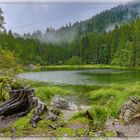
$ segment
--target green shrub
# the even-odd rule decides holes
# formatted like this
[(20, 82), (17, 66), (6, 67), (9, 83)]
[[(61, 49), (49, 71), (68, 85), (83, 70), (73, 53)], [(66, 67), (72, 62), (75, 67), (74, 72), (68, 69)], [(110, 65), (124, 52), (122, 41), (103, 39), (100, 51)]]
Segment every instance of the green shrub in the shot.
[(78, 65), (82, 64), (82, 62), (81, 58), (77, 56), (75, 56), (71, 57), (68, 61), (67, 59), (66, 64), (71, 65)]
[(89, 110), (94, 119), (94, 122), (103, 123), (106, 121), (108, 113), (107, 112), (107, 108), (103, 106), (93, 105), (95, 106), (92, 106), (90, 110)]
[(15, 54), (11, 51), (8, 50), (4, 50), (0, 49), (0, 68), (8, 68), (15, 67), (17, 64), (17, 62)]

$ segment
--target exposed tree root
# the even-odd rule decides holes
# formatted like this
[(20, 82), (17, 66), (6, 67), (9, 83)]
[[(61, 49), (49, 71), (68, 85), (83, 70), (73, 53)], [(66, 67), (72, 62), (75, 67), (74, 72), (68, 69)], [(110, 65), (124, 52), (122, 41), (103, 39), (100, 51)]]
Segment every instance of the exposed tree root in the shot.
[(9, 93), (10, 99), (2, 104), (0, 106), (0, 112), (1, 120), (7, 117), (15, 114), (18, 117), (26, 115), (28, 113), (34, 108), (34, 111), (31, 117), (31, 118), (30, 122), (33, 127), (36, 127), (35, 123), (40, 119), (40, 117), (44, 110), (48, 111), (47, 110), (46, 104), (36, 97), (35, 98), (34, 90), (32, 89), (27, 89), (23, 88), (25, 89), (15, 90), (11, 90)]

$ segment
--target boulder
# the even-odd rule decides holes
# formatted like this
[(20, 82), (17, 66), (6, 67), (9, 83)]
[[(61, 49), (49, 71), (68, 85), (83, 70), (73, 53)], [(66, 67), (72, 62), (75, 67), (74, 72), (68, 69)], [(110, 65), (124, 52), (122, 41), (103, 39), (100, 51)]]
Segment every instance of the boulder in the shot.
[(60, 118), (56, 115), (52, 113), (51, 112), (47, 118), (47, 120), (56, 121)]
[(69, 107), (69, 102), (62, 97), (58, 96), (57, 96), (53, 98), (51, 102), (51, 106), (54, 108), (64, 109), (68, 109)]
[(125, 102), (121, 109), (120, 118), (121, 119), (126, 123), (124, 124), (128, 124), (133, 120), (139, 117), (140, 117), (140, 99), (139, 98), (135, 96), (131, 96), (127, 102)]
[(30, 64), (26, 66), (26, 69), (33, 70), (37, 67), (36, 66), (32, 64)]

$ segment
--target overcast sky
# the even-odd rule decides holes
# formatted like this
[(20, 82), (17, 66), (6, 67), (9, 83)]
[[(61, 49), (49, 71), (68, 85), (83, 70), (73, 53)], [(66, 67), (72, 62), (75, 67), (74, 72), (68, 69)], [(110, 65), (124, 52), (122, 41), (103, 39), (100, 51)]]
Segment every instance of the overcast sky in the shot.
[(51, 4), (45, 3), (6, 3), (1, 3), (0, 6), (2, 9), (4, 13), (5, 21), (6, 22), (5, 26), (7, 30), (11, 29), (14, 32), (20, 33), (20, 34), (32, 32), (38, 29), (45, 31), (47, 27), (59, 28), (60, 27), (69, 23), (69, 22), (74, 23), (74, 22), (87, 19), (107, 9), (109, 9), (118, 5), (124, 3), (128, 2), (130, 0), (121, 0), (112, 2), (111, 0), (108, 0), (108, 2), (104, 0), (98, 0), (98, 3), (95, 3), (95, 0), (93, 4), (81, 4), (77, 1), (79, 3), (74, 4), (64, 3)]

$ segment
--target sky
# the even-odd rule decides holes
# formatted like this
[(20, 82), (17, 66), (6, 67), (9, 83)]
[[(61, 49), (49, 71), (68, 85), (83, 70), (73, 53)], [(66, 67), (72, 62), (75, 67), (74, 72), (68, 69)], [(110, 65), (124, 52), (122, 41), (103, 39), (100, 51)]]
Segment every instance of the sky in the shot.
[(61, 26), (65, 26), (66, 24), (73, 23), (77, 21), (79, 21), (87, 19), (107, 9), (111, 9), (113, 7), (117, 6), (117, 5), (126, 3), (130, 0), (121, 0), (112, 2), (111, 0), (106, 1), (104, 0), (98, 0), (98, 4), (94, 0), (85, 1), (88, 2), (83, 4), (84, 0), (83, 2), (78, 0), (74, 2), (78, 2), (76, 3), (75, 3), (71, 1), (66, 1), (69, 3), (67, 3), (62, 0), (55, 2), (55, 0), (50, 1), (55, 3), (44, 2), (42, 1), (31, 2), (33, 0), (30, 0), (30, 2), (31, 3), (25, 2), (23, 0), (22, 4), (21, 2), (10, 1), (12, 2), (6, 0), (3, 2), (0, 0), (0, 6), (3, 10), (6, 24), (5, 25), (6, 29), (9, 30), (11, 29), (12, 31), (20, 34), (27, 33), (31, 33), (39, 29), (44, 33), (47, 27), (52, 27), (56, 29), (60, 28)]

